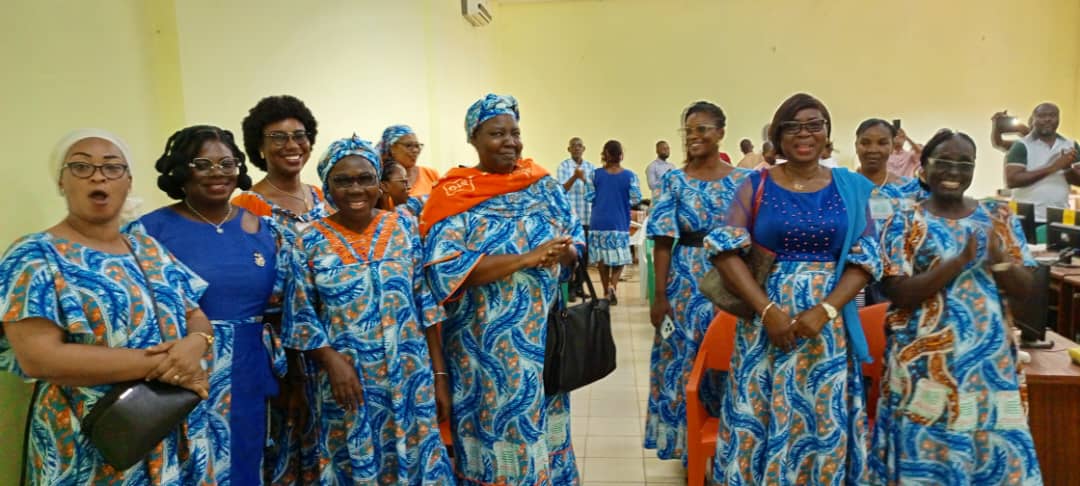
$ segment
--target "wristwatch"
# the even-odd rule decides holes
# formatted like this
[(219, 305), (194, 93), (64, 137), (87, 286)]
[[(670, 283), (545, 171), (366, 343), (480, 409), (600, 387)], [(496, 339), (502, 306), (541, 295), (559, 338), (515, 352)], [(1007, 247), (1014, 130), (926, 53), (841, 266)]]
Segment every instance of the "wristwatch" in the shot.
[(825, 311), (829, 320), (830, 321), (835, 320), (838, 316), (837, 309), (827, 302), (823, 301), (820, 304)]

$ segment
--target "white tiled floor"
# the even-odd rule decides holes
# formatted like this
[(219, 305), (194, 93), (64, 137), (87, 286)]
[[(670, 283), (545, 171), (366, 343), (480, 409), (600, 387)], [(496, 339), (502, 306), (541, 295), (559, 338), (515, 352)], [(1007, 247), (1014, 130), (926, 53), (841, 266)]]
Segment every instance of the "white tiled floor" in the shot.
[[(571, 429), (575, 451), (584, 486), (615, 485), (625, 486), (686, 485), (685, 472), (679, 461), (659, 461), (653, 451), (643, 450), (642, 443), (649, 375), (649, 356), (654, 332), (648, 317), (648, 301), (641, 297), (635, 271), (629, 281), (620, 282), (618, 294), (619, 304), (612, 308), (612, 324), (618, 352), (617, 370), (603, 380), (573, 393), (571, 397), (572, 424)], [(600, 280), (593, 270), (592, 278), (599, 291)]]

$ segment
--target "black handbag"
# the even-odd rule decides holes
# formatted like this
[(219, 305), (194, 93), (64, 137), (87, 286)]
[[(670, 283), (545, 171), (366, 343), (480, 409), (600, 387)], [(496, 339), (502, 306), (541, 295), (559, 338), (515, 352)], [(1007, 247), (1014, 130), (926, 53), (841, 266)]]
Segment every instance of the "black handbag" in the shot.
[[(170, 433), (180, 425), (201, 400), (199, 395), (188, 389), (158, 381), (147, 381), (138, 380), (115, 384), (107, 394), (95, 403), (91, 410), (82, 420), (82, 432), (102, 455), (106, 462), (119, 470), (126, 470), (140, 461)], [(134, 258), (142, 273), (148, 289), (154, 316), (162, 330), (162, 335), (166, 334), (150, 279), (139, 259)]]
[(583, 265), (577, 264), (577, 271), (588, 287), (589, 297), (582, 303), (567, 307), (560, 291), (556, 302), (549, 311), (548, 318), (544, 367), (543, 372), (545, 393), (549, 395), (570, 392), (604, 378), (616, 369), (616, 348), (611, 328), (609, 300), (599, 299)]
[[(757, 310), (750, 307), (742, 298), (734, 294), (727, 285), (719, 271), (714, 267), (708, 270), (698, 283), (699, 291), (717, 307), (724, 311), (743, 319), (753, 319)], [(764, 288), (765, 283), (775, 259), (775, 253), (753, 242), (748, 254), (744, 259), (748, 268), (758, 285)], [(753, 223), (762, 200), (764, 183), (768, 175), (768, 171), (763, 171), (762, 176), (754, 194), (748, 230), (752, 233)]]

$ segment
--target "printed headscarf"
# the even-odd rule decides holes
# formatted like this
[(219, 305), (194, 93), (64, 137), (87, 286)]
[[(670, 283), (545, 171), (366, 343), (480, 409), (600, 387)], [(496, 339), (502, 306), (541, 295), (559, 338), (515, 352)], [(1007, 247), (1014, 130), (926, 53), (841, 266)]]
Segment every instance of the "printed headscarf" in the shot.
[(471, 105), (467, 112), (465, 122), (465, 128), (467, 136), (467, 140), (471, 138), (479, 125), (488, 120), (499, 115), (510, 114), (517, 120), (521, 120), (517, 101), (513, 96), (505, 95), (488, 94), (484, 97)]
[(364, 158), (371, 162), (375, 169), (377, 179), (381, 173), (382, 166), (380, 157), (371, 143), (360, 138), (355, 134), (351, 137), (338, 140), (332, 142), (317, 167), (317, 171), (322, 183), (322, 187), (327, 203), (337, 210), (336, 204), (332, 200), (329, 184), (329, 174), (340, 160), (351, 155), (356, 155)]
[(379, 153), (383, 160), (393, 160), (390, 156), (390, 147), (401, 138), (407, 135), (415, 133), (411, 127), (399, 124), (390, 126), (385, 129), (382, 134), (381, 140), (377, 146)]

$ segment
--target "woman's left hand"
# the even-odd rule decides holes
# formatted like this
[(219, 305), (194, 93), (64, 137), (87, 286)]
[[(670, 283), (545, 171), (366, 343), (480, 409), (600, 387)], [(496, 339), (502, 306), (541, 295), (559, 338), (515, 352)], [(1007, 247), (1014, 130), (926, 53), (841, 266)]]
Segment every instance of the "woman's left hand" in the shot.
[(829, 320), (827, 314), (822, 306), (817, 305), (796, 315), (793, 320), (792, 330), (795, 336), (809, 339), (816, 338)]
[(209, 348), (209, 344), (205, 338), (199, 335), (189, 335), (182, 339), (165, 342), (147, 349), (149, 355), (165, 353), (166, 357), (159, 365), (146, 376), (146, 380), (156, 380), (175, 385), (183, 382), (191, 377), (204, 372), (201, 361)]
[(996, 264), (1009, 262), (1010, 261), (1001, 241), (1001, 239), (995, 232), (990, 231), (987, 236), (988, 255), (987, 264), (989, 266)]

